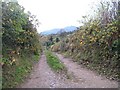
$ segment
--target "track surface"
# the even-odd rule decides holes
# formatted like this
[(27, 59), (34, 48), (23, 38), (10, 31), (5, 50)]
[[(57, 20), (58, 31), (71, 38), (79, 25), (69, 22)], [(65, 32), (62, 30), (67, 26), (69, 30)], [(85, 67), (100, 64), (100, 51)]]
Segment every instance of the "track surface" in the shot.
[(20, 87), (23, 88), (116, 88), (118, 87), (118, 83), (115, 81), (111, 81), (102, 76), (98, 75), (94, 72), (82, 67), (76, 63), (72, 61), (73, 60), (69, 58), (65, 58), (60, 54), (56, 54), (59, 58), (65, 65), (68, 71), (68, 73), (69, 79), (63, 77), (65, 76), (58, 74), (57, 74), (53, 71), (51, 69), (48, 65), (46, 61), (46, 56), (43, 54), (41, 57), (41, 58), (37, 64), (35, 66), (28, 79), (22, 84), (21, 85)]

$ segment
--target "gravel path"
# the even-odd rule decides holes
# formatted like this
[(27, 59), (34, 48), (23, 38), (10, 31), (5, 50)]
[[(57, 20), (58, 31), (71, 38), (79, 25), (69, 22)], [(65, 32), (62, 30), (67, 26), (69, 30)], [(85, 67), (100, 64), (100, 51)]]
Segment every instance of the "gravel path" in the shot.
[(80, 65), (76, 65), (78, 64), (72, 62), (71, 59), (65, 58), (61, 55), (60, 54), (56, 54), (66, 66), (68, 70), (68, 73), (69, 79), (63, 77), (63, 75), (58, 74), (52, 71), (48, 65), (46, 61), (46, 58), (44, 54), (41, 57), (41, 58), (34, 68), (31, 74), (27, 80), (22, 84), (21, 84), (20, 88), (90, 88), (90, 87), (94, 88), (98, 87), (96, 88), (103, 87), (116, 88), (118, 87), (117, 82), (113, 81), (110, 81), (107, 79), (97, 75), (93, 72), (86, 69), (80, 67)]

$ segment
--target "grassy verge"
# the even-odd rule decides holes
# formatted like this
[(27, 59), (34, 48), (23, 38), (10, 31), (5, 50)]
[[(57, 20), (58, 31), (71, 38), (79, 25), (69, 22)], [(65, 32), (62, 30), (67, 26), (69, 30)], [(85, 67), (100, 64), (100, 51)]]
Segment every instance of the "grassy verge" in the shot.
[(46, 53), (47, 62), (48, 64), (53, 70), (59, 72), (67, 70), (66, 69), (63, 63), (60, 62), (59, 58), (55, 55), (51, 54), (53, 53), (49, 51), (44, 52)]
[(40, 56), (41, 55), (28, 54), (24, 53), (20, 56), (18, 56), (16, 57), (16, 61), (13, 65), (9, 65), (3, 66), (3, 72), (2, 76), (3, 74), (2, 81), (2, 88), (13, 88), (17, 86), (18, 85), (23, 82), (27, 75), (29, 75), (29, 74), (33, 67), (33, 64), (37, 62), (39, 60)]
[(51, 70), (52, 68), (55, 72), (60, 73), (61, 77), (67, 79), (74, 79), (74, 77), (71, 72), (70, 74), (64, 64), (60, 62), (59, 58), (51, 52), (49, 51), (44, 52), (46, 53), (47, 62), (48, 64), (51, 68)]

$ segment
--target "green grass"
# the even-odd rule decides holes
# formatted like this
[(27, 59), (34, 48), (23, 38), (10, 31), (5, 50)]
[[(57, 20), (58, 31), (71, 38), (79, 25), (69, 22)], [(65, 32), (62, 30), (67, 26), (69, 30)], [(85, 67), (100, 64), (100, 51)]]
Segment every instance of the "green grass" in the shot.
[(13, 88), (19, 85), (21, 84), (19, 83), (22, 83), (29, 74), (32, 69), (34, 63), (36, 63), (39, 59), (40, 56), (38, 55), (30, 54), (32, 55), (28, 54), (24, 54), (26, 53), (22, 54), (21, 56), (17, 57), (17, 59), (16, 63), (11, 66), (12, 65), (3, 66), (3, 72), (2, 76), (3, 74), (2, 81), (2, 88)]
[(44, 52), (46, 53), (47, 62), (50, 67), (55, 71), (59, 72), (63, 70), (64, 72), (65, 68), (65, 67), (63, 63), (61, 63), (57, 56), (52, 54), (52, 52), (48, 51)]

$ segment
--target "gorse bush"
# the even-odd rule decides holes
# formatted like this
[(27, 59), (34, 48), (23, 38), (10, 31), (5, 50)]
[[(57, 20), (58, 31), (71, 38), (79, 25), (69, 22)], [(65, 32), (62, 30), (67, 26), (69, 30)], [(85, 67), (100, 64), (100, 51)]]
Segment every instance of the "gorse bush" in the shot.
[[(113, 79), (118, 79), (119, 77), (118, 68), (120, 68), (119, 65), (119, 58), (118, 60), (119, 55), (118, 52), (120, 44), (119, 35), (119, 28), (118, 26), (120, 25), (119, 18), (119, 8), (117, 9), (118, 2), (110, 3), (112, 2), (105, 2), (100, 4), (100, 8), (99, 9), (94, 16), (95, 17), (90, 17), (84, 16), (83, 19), (83, 26), (79, 27), (81, 28), (75, 32), (71, 35), (66, 37), (66, 38), (63, 43), (62, 41), (61, 43), (57, 48), (61, 48), (59, 47), (63, 45), (62, 50), (60, 49), (62, 52), (66, 52), (67, 51), (69, 55), (74, 57), (80, 63), (93, 68), (94, 66), (94, 69), (98, 70), (99, 73), (101, 73), (105, 74)], [(54, 46), (53, 44), (52, 50), (54, 50), (55, 45), (57, 45), (56, 43)]]

